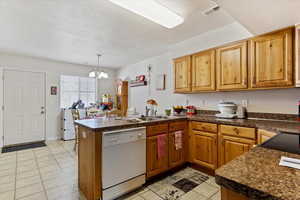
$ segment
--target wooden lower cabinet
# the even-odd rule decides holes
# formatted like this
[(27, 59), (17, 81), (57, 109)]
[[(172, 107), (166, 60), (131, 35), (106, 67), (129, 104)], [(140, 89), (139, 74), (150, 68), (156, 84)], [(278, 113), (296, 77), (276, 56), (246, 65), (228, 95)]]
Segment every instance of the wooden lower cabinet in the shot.
[(219, 141), (219, 166), (221, 166), (250, 150), (255, 144), (255, 140), (248, 139), (236, 137), (221, 135)]
[(216, 169), (217, 167), (217, 152), (218, 148), (217, 143), (217, 134), (215, 133), (211, 133), (193, 130), (192, 132), (193, 136), (192, 153), (192, 162), (201, 166), (203, 166), (210, 169)]
[(185, 155), (185, 139), (184, 141), (185, 130), (181, 130), (183, 131), (182, 140), (182, 148), (178, 149), (176, 149), (175, 142), (175, 133), (177, 132), (170, 132), (169, 135), (169, 167), (171, 168), (184, 164), (186, 160)]
[(162, 134), (165, 135), (165, 145), (166, 143), (165, 149), (166, 151), (164, 156), (160, 158), (159, 159), (158, 152), (158, 137), (160, 136), (155, 136), (147, 137), (147, 165), (146, 163), (147, 169), (147, 178), (157, 175), (167, 170), (168, 170), (168, 135), (166, 134)]
[(257, 136), (258, 136), (257, 139), (257, 144), (261, 144), (266, 141), (270, 139), (277, 134), (273, 132), (272, 132), (259, 129), (257, 133), (258, 133)]
[(223, 187), (221, 187), (221, 200), (248, 200), (250, 199), (240, 194), (233, 191), (227, 189)]

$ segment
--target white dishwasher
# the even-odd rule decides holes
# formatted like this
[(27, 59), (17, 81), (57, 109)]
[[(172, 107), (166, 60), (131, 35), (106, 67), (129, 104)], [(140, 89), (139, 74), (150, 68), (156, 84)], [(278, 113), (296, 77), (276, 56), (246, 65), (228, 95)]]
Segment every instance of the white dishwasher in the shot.
[(146, 127), (140, 127), (138, 128), (124, 129), (113, 131), (105, 132), (103, 133), (102, 154), (102, 178), (103, 200), (110, 200), (114, 199), (131, 191), (141, 186), (145, 183), (146, 165)]

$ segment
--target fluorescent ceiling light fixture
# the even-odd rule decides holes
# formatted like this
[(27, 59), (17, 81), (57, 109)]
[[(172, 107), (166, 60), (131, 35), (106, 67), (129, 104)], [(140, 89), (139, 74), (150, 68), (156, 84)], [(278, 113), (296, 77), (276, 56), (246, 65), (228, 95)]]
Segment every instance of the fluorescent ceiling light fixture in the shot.
[(154, 0), (108, 0), (115, 4), (130, 11), (134, 13), (142, 16), (152, 21), (165, 27), (170, 29), (175, 27), (183, 23), (184, 22), (184, 18), (175, 13), (169, 9), (160, 4)]

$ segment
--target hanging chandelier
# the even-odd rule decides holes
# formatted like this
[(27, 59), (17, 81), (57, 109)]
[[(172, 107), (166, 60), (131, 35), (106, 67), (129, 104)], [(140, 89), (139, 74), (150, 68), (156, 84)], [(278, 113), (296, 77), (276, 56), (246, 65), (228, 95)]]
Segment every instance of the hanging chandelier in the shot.
[(89, 72), (89, 77), (93, 78), (102, 79), (102, 78), (107, 79), (108, 77), (108, 73), (105, 72), (100, 70), (101, 69), (100, 64), (100, 57), (102, 56), (101, 54), (97, 54), (98, 60), (98, 64), (93, 71)]

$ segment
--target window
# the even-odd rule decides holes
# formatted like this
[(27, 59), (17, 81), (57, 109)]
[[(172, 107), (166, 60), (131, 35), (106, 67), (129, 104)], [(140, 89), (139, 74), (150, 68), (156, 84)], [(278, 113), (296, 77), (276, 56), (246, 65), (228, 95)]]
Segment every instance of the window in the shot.
[(68, 76), (62, 75), (60, 81), (61, 93), (60, 100), (60, 104), (61, 108), (70, 108), (73, 103), (78, 101), (79, 99), (82, 100), (85, 105), (85, 106), (89, 106), (91, 102), (92, 103), (96, 103), (96, 79), (94, 78), (81, 77), (73, 76)]

